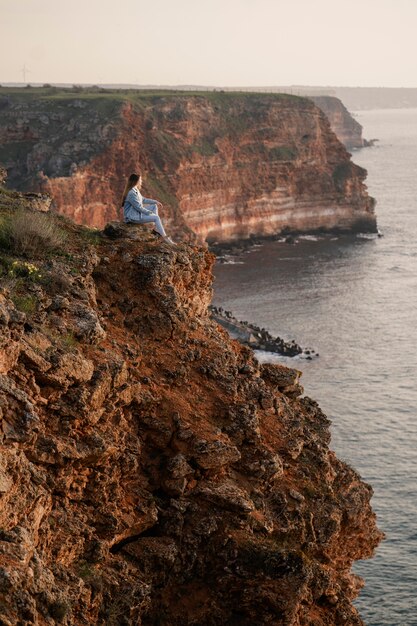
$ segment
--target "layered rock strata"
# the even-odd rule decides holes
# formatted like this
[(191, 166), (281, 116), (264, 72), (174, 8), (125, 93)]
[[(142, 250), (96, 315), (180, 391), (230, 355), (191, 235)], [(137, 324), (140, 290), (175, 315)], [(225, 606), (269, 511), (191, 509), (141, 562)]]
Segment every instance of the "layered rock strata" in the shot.
[(0, 160), (8, 167), (11, 184), (34, 186), (51, 194), (57, 211), (79, 222), (100, 227), (120, 214), (120, 199), (126, 175), (139, 168), (145, 175), (145, 195), (159, 198), (164, 204), (162, 215), (171, 231), (189, 240), (226, 241), (247, 238), (252, 235), (266, 236), (288, 230), (303, 232), (324, 229), (375, 231), (374, 200), (368, 196), (364, 183), (366, 171), (352, 163), (350, 156), (333, 133), (323, 112), (308, 99), (280, 94), (211, 93), (206, 95), (133, 93), (122, 95), (116, 92), (103, 95), (61, 93), (37, 96), (35, 90), (4, 95), (0, 101), (2, 112), (0, 124)]
[(355, 119), (344, 105), (341, 100), (335, 97), (327, 96), (311, 96), (311, 100), (325, 113), (330, 123), (332, 130), (348, 150), (361, 148), (369, 144), (363, 138), (362, 134), (363, 128), (361, 124)]
[[(66, 244), (28, 260), (9, 247), (1, 252), (0, 335), (0, 411), (2, 420), (0, 478), (0, 621), (3, 626), (79, 625), (240, 625), (361, 625), (362, 621), (351, 603), (362, 583), (350, 570), (354, 560), (370, 557), (381, 536), (369, 503), (373, 490), (329, 449), (329, 421), (314, 401), (302, 395), (298, 371), (277, 365), (259, 365), (251, 350), (234, 341), (209, 317), (213, 257), (206, 249), (184, 244), (172, 248), (138, 227), (112, 229), (109, 238), (50, 216)], [(10, 210), (3, 210), (2, 220), (10, 218)]]

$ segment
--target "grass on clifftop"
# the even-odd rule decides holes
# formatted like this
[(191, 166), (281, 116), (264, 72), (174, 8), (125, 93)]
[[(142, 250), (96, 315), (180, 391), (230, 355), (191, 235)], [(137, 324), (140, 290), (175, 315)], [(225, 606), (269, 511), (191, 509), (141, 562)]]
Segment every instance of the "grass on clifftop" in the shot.
[(214, 104), (219, 105), (238, 100), (251, 100), (258, 98), (287, 102), (292, 104), (310, 102), (307, 98), (291, 94), (254, 91), (193, 90), (155, 89), (110, 89), (94, 87), (84, 87), (78, 86), (65, 88), (61, 87), (34, 87), (24, 88), (0, 86), (0, 98), (10, 96), (14, 99), (19, 99), (26, 101), (33, 99), (47, 99), (48, 101), (77, 100), (93, 101), (97, 104), (101, 102), (105, 108), (105, 103), (110, 101), (123, 103), (124, 102), (151, 104), (165, 98), (171, 99), (180, 98), (199, 97), (207, 99)]
[[(0, 189), (0, 290), (8, 293), (16, 308), (31, 319), (37, 316), (41, 299), (39, 294), (44, 293), (53, 296), (68, 290), (73, 279), (82, 274), (85, 263), (86, 249), (96, 248), (102, 240), (98, 231), (74, 224), (69, 219), (51, 212), (42, 212), (31, 208), (31, 200), (21, 193)], [(59, 337), (59, 341), (64, 349), (72, 349), (74, 341), (68, 334)]]
[[(32, 194), (27, 195), (0, 187), (0, 267), (10, 275), (35, 279), (36, 277), (30, 270), (30, 262), (33, 258), (37, 264), (55, 258), (72, 259), (75, 270), (77, 266), (76, 260), (83, 258), (86, 246), (97, 246), (102, 241), (99, 232), (95, 229), (77, 225), (67, 218), (49, 211), (43, 212), (31, 207)], [(27, 265), (28, 271), (24, 270)]]
[(65, 242), (65, 232), (55, 224), (46, 214), (34, 211), (29, 216), (25, 210), (18, 209), (12, 213), (2, 215), (0, 219), (0, 248), (20, 256), (21, 255), (29, 258), (60, 250)]

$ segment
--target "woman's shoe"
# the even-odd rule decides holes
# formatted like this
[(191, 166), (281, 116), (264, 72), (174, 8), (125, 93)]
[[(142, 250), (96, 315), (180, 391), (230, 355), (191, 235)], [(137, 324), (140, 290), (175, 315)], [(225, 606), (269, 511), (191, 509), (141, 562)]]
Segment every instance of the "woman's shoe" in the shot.
[(170, 244), (176, 246), (174, 245), (178, 245), (169, 237), (167, 236), (163, 238), (165, 242), (169, 243)]

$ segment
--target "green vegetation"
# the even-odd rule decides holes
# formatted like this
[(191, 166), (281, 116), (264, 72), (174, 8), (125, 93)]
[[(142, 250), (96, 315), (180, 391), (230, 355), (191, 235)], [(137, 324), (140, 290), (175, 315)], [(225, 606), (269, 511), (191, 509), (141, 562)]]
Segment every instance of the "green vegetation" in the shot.
[(280, 146), (269, 149), (268, 155), (271, 160), (290, 161), (296, 159), (298, 155), (298, 150), (294, 147), (284, 146)]
[(32, 293), (34, 283), (42, 286), (46, 283), (44, 276), (39, 267), (31, 263), (18, 260), (12, 261), (7, 258), (7, 262), (3, 257), (0, 269), (8, 266), (8, 271), (3, 271), (4, 276), (3, 285), (9, 290), (11, 299), (18, 310), (28, 315), (33, 315), (38, 309), (39, 298), (37, 293)]
[(164, 204), (174, 207), (178, 202), (175, 194), (171, 191), (168, 180), (162, 175), (158, 176), (158, 178), (148, 175), (146, 181), (146, 188), (149, 189), (149, 195), (153, 195)]
[(3, 199), (2, 196), (6, 196), (8, 200), (8, 198), (12, 198), (19, 194), (15, 191), (14, 190), (10, 190), (6, 188), (1, 186), (0, 189), (0, 200)]
[(93, 563), (83, 560), (78, 563), (76, 567), (76, 574), (86, 582), (90, 586), (97, 591), (101, 590), (103, 583), (101, 574)]
[(56, 620), (60, 622), (68, 613), (70, 609), (70, 605), (66, 602), (61, 600), (57, 600), (49, 606), (49, 614)]
[(77, 566), (77, 575), (84, 580), (90, 578), (95, 573), (93, 564), (90, 563), (86, 561), (80, 561)]
[(28, 315), (33, 314), (37, 310), (38, 300), (35, 295), (28, 295), (12, 294), (11, 298), (16, 308), (20, 311)]
[(80, 226), (80, 234), (83, 239), (87, 242), (93, 245), (99, 245), (102, 240), (102, 236), (99, 230), (95, 228), (86, 227)]
[(214, 141), (215, 140), (211, 140), (204, 138), (197, 144), (193, 144), (191, 148), (196, 152), (204, 156), (211, 156), (218, 153), (218, 150)]
[(31, 282), (39, 282), (42, 278), (41, 269), (34, 264), (16, 260), (10, 263), (9, 268), (8, 274), (11, 278), (18, 277), (27, 278)]
[(159, 169), (164, 170), (166, 163), (174, 164), (178, 164), (181, 158), (181, 156), (186, 154), (186, 149), (182, 142), (167, 132), (157, 130), (154, 134), (155, 145), (153, 151), (153, 161)]
[(59, 341), (61, 345), (61, 347), (65, 349), (66, 350), (71, 351), (75, 349), (79, 344), (79, 342), (72, 331), (67, 333), (59, 337)]
[(28, 206), (28, 200), (20, 193), (14, 190), (5, 188), (0, 186), (0, 224), (4, 218), (8, 219), (7, 214), (11, 212), (15, 213), (16, 211), (21, 209), (25, 210)]
[(333, 179), (336, 185), (339, 190), (343, 191), (345, 181), (352, 176), (352, 163), (348, 161), (337, 165), (333, 172)]
[(83, 100), (101, 106), (107, 106), (103, 103), (111, 101), (120, 103), (127, 102), (133, 103), (142, 101), (156, 104), (162, 99), (198, 97), (208, 99), (212, 104), (220, 106), (237, 100), (246, 101), (252, 101), (259, 98), (278, 101), (304, 104), (307, 99), (299, 96), (281, 93), (251, 92), (212, 90), (190, 90), (150, 89), (110, 89), (95, 87), (76, 86), (67, 88), (42, 86), (25, 89), (14, 87), (0, 87), (0, 97), (9, 95), (25, 101), (32, 99), (45, 99), (50, 101)]

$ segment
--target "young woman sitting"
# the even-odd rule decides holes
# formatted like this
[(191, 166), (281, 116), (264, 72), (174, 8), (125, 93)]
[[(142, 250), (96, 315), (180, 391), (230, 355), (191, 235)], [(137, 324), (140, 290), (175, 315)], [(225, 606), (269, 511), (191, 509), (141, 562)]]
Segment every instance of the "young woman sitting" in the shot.
[(133, 173), (129, 177), (125, 187), (122, 200), (123, 215), (125, 223), (135, 223), (139, 224), (154, 223), (154, 232), (158, 233), (168, 244), (176, 245), (166, 233), (161, 220), (158, 214), (158, 205), (162, 207), (161, 203), (155, 200), (143, 197), (140, 192), (142, 184), (142, 175)]

